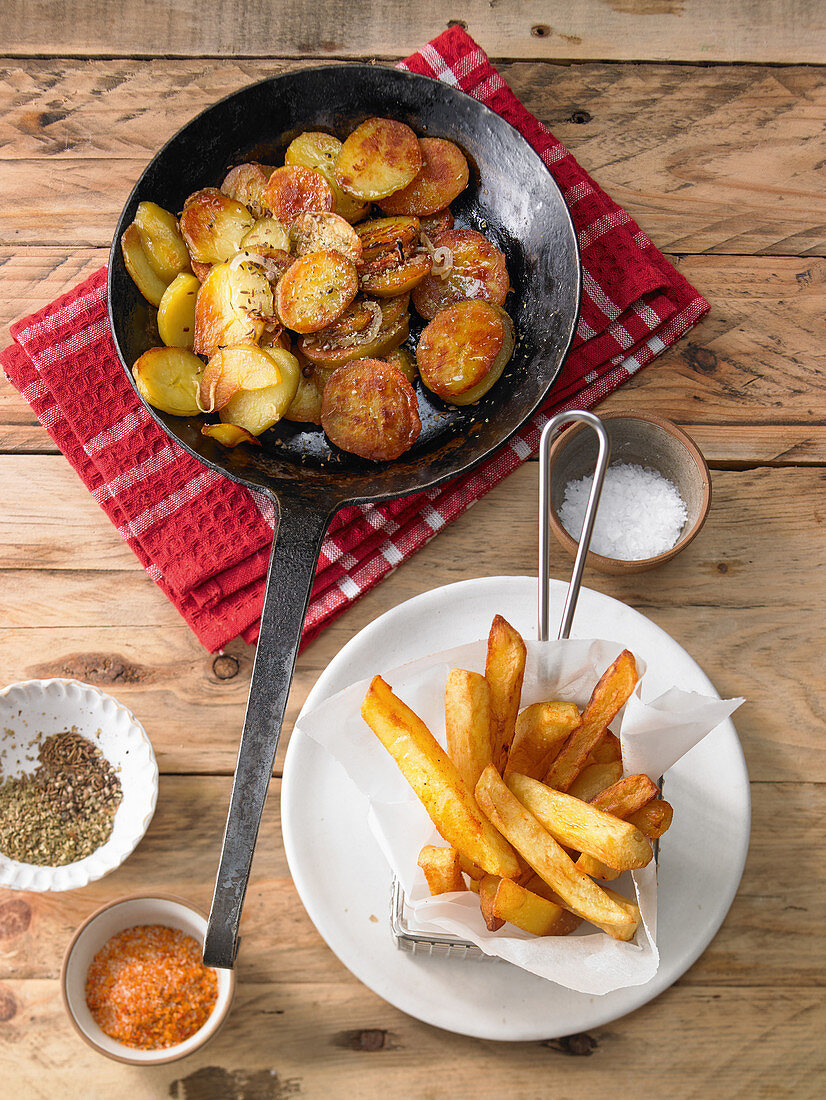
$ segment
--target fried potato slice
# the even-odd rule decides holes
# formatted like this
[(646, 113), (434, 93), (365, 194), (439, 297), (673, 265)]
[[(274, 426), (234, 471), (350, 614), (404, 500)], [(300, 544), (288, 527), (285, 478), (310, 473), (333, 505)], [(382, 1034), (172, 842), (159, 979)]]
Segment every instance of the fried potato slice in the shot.
[(180, 272), (167, 287), (159, 304), (157, 320), (159, 335), (166, 346), (192, 349), (194, 341), (196, 304), (201, 285), (195, 275), (185, 272)]
[(245, 205), (229, 197), (216, 188), (204, 188), (190, 196), (186, 201), (180, 221), (181, 232), (192, 259), (200, 263), (221, 263), (229, 260), (239, 251), (242, 240), (253, 226), (255, 219)]
[(269, 357), (277, 368), (280, 378), (277, 383), (256, 389), (243, 389), (234, 394), (218, 414), (222, 421), (240, 426), (255, 436), (262, 434), (281, 419), (295, 397), (300, 376), (300, 369), (297, 359), (290, 353), (281, 348), (260, 349)]
[(513, 352), (514, 338), (512, 322), (504, 310), (483, 301), (464, 301), (442, 311), (423, 329), (417, 351), (419, 372), (425, 386), (438, 396), (454, 405), (469, 405), (480, 399), (498, 380)]
[(400, 122), (384, 118), (370, 118), (360, 125), (344, 142), (337, 156), (334, 173), (339, 186), (347, 193), (363, 201), (373, 201), (384, 198), (405, 187), (416, 177), (422, 166), (421, 151), (415, 134), (411, 128)]
[(597, 684), (583, 713), (582, 721), (554, 761), (545, 779), (547, 785), (566, 792), (584, 766), (586, 760), (604, 737), (608, 726), (628, 699), (638, 680), (638, 675), (634, 658), (630, 651), (624, 650), (606, 671)]
[(438, 234), (454, 227), (454, 217), (452, 213), (449, 209), (445, 209), (430, 215), (420, 217), (420, 229), (421, 233), (425, 234), (432, 240)]
[[(600, 792), (614, 784), (621, 778), (623, 769), (620, 761), (609, 763), (587, 765), (568, 790), (571, 795), (586, 802), (592, 801)], [(543, 773), (539, 776), (533, 776), (533, 778), (542, 778)]]
[(438, 234), (431, 239), (432, 247), (449, 249), (453, 264), (446, 275), (432, 275), (425, 278), (416, 289), (413, 300), (416, 310), (427, 319), (432, 319), (441, 311), (461, 301), (478, 299), (498, 305), (503, 305), (509, 289), (509, 280), (504, 253), (480, 233), (466, 229), (451, 229)]
[(132, 223), (123, 233), (121, 239), (121, 250), (127, 271), (143, 297), (153, 305), (159, 306), (167, 285), (151, 265), (144, 249), (142, 234), (136, 224)]
[(369, 220), (361, 224), (356, 230), (362, 246), (362, 258), (364, 262), (372, 261), (389, 252), (400, 251), (416, 243), (420, 230), (420, 224), (418, 218), (406, 216), (395, 216)]
[(360, 708), (363, 718), (396, 762), (405, 778), (422, 802), (434, 825), (446, 842), (488, 873), (516, 878), (520, 870), (519, 862), (512, 848), (482, 813), (455, 766), (419, 717), (396, 696), (381, 676), (375, 676)]
[(272, 293), (262, 268), (255, 264), (245, 263), (233, 268), (229, 263), (214, 265), (201, 286), (196, 303), (194, 351), (210, 357), (223, 347), (257, 343), (263, 332), (265, 323), (261, 310), (251, 311), (245, 307), (249, 305), (267, 306), (267, 294), (271, 303)]
[(331, 324), (355, 298), (358, 290), (358, 281), (354, 265), (337, 252), (327, 250), (307, 254), (296, 261), (276, 283), (275, 302), (278, 315), (286, 327), (296, 332), (304, 334), (320, 330)]
[(265, 216), (258, 219), (241, 241), (240, 250), (259, 253), (266, 256), (274, 252), (289, 254), (291, 246), (290, 236), (287, 230), (277, 218), (270, 216)]
[(486, 657), (485, 677), (490, 687), (491, 707), (491, 760), (500, 773), (505, 765), (514, 736), (521, 695), (527, 652), (523, 637), (499, 614), (494, 617), (489, 633)]
[(132, 369), (132, 373), (139, 392), (148, 403), (159, 410), (178, 416), (193, 416), (201, 412), (197, 399), (200, 373), (204, 367), (203, 362), (191, 351), (175, 347), (156, 347), (147, 351), (137, 360)]
[(662, 799), (654, 799), (637, 811), (628, 815), (627, 820), (634, 825), (649, 839), (658, 839), (667, 831), (671, 824), (673, 817), (673, 807), (666, 801)]
[(263, 199), (274, 216), (286, 226), (290, 226), (300, 213), (331, 211), (333, 204), (333, 196), (329, 185), (321, 173), (301, 166), (286, 165), (274, 170), (269, 178)]
[(265, 350), (253, 345), (240, 345), (223, 348), (209, 359), (200, 376), (199, 399), (203, 410), (210, 412), (221, 410), (235, 394), (242, 390), (257, 390), (279, 384), (283, 377), (278, 365)]
[(485, 876), (486, 872), (466, 856), (460, 853), (459, 861), (462, 872), (469, 877), (470, 881), (479, 881)]
[(307, 358), (321, 366), (335, 367), (360, 358), (380, 358), (401, 345), (409, 336), (409, 295), (403, 295), (395, 298), (375, 300), (360, 297), (330, 325), (319, 331), (302, 337), (298, 344)]
[(438, 138), (419, 138), (418, 142), (422, 160), (422, 166), (418, 174), (409, 185), (379, 202), (380, 207), (388, 214), (402, 214), (420, 216), (432, 215), (448, 206), (467, 186), (469, 178), (468, 163), (462, 151), (452, 142)]
[(551, 761), (571, 732), (580, 723), (579, 709), (571, 702), (547, 701), (533, 704), (523, 709), (516, 718), (514, 736), (508, 754), (503, 773), (505, 777), (513, 770), (537, 779), (543, 777)]
[(483, 917), (489, 930), (495, 931), (506, 921), (535, 936), (564, 936), (575, 930), (581, 923), (581, 918), (571, 912), (522, 886), (513, 881), (496, 876), (486, 875), (480, 882), (480, 903)]
[(191, 265), (193, 272), (201, 283), (203, 283), (214, 265), (191, 260)]
[(345, 193), (337, 183), (334, 173), (335, 165), (342, 143), (332, 134), (308, 131), (301, 134), (290, 144), (285, 154), (285, 165), (302, 166), (320, 172), (329, 184), (333, 195), (333, 212), (343, 217), (350, 223), (358, 222), (368, 213), (369, 205)]
[(322, 398), (324, 390), (333, 370), (317, 366), (305, 358), (299, 350), (295, 352), (301, 368), (296, 394), (284, 415), (284, 419), (294, 422), (321, 425)]
[(230, 170), (221, 185), (220, 189), (222, 193), (246, 206), (256, 219), (262, 219), (271, 213), (265, 199), (265, 194), (269, 177), (273, 169), (265, 167), (258, 163), (251, 162), (238, 165)]
[[(659, 794), (658, 786), (646, 775), (639, 774), (617, 779), (612, 785), (593, 795), (589, 800), (593, 806), (622, 819), (626, 819), (647, 804)], [(576, 865), (586, 873), (601, 880), (609, 881), (619, 876), (620, 872), (589, 855), (580, 855)], [(585, 776), (596, 767), (622, 767), (617, 763), (610, 765), (597, 765), (585, 768), (568, 792), (583, 798), (576, 790)], [(644, 835), (648, 835), (643, 827), (639, 829)]]
[(384, 270), (370, 273), (360, 274), (359, 280), (360, 288), (363, 292), (378, 297), (395, 297), (412, 291), (431, 270), (433, 265), (432, 257), (425, 251), (413, 253), (410, 257), (393, 263)]
[(595, 764), (621, 762), (622, 758), (621, 747), (619, 739), (609, 730), (606, 733), (603, 739), (589, 755), (587, 764)]
[(467, 890), (461, 868), (461, 855), (455, 848), (426, 845), (420, 851), (417, 862), (423, 872), (432, 896), (450, 892)]
[(407, 379), (398, 369), (379, 359), (361, 359), (337, 368), (328, 381), (323, 393), (321, 420), (325, 433), (334, 444), (343, 450), (374, 461), (384, 461), (398, 458), (415, 443), (421, 429), (416, 395)]
[(535, 873), (557, 893), (564, 904), (580, 916), (606, 931), (614, 938), (628, 940), (633, 938), (638, 924), (625, 908), (612, 899), (586, 875), (577, 869), (571, 859), (554, 839), (510, 791), (494, 767), (490, 764), (482, 774), (476, 788), (476, 801), (485, 815), (531, 867)]
[(134, 220), (141, 233), (144, 250), (151, 266), (166, 284), (171, 283), (179, 273), (190, 270), (190, 258), (180, 230), (178, 220), (173, 214), (154, 203), (142, 201), (137, 207)]
[(445, 711), (447, 751), (469, 789), (473, 790), (482, 771), (492, 761), (491, 728), (491, 691), (487, 680), (480, 674), (460, 669), (452, 669), (448, 674), (445, 689)]
[(329, 251), (338, 252), (354, 264), (358, 264), (362, 255), (362, 243), (353, 227), (342, 217), (333, 212), (306, 212), (299, 215), (291, 226), (289, 236), (293, 250), (298, 257), (312, 252)]
[(647, 866), (653, 857), (653, 851), (649, 842), (634, 826), (579, 799), (548, 787), (537, 781), (518, 773), (512, 773), (507, 781), (508, 786), (523, 805), (560, 844), (598, 859), (618, 870), (631, 870)]
[(216, 424), (206, 424), (201, 429), (201, 434), (214, 439), (224, 447), (231, 449), (242, 443), (247, 443), (260, 446), (258, 439), (247, 430), (237, 425), (228, 423), (220, 423)]
[(398, 347), (385, 355), (376, 357), (383, 358), (387, 362), (401, 371), (412, 385), (418, 375), (415, 356), (407, 347)]

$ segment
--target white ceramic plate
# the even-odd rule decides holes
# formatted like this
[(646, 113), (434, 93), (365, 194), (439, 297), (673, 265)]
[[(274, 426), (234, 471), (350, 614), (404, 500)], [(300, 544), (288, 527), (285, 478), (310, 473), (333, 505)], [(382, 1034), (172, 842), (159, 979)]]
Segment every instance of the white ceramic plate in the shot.
[[(746, 857), (750, 823), (750, 795), (744, 757), (732, 722), (726, 720), (666, 773), (667, 797), (674, 807), (674, 823), (660, 844), (658, 907), (659, 972), (650, 983), (595, 997), (568, 990), (504, 963), (430, 957), (398, 951), (389, 926), (391, 871), (368, 828), (365, 801), (337, 762), (313, 741), (295, 732), (287, 750), (282, 791), (282, 819), (286, 854), (296, 886), (309, 915), (332, 950), (361, 981), (394, 1006), (432, 1025), (479, 1038), (527, 1041), (572, 1034), (605, 1024), (639, 1007), (666, 989), (693, 964), (716, 934), (736, 893)], [(304, 705), (308, 710), (355, 681), (437, 651), (486, 637), (494, 613), (504, 614), (526, 637), (536, 637), (536, 578), (502, 577), (466, 581), (427, 592), (385, 613), (354, 637), (325, 669)], [(672, 685), (714, 696), (718, 693), (698, 665), (671, 637), (639, 613), (609, 597), (583, 587), (571, 636), (606, 638), (626, 645), (647, 662), (652, 692)], [(551, 581), (551, 623), (558, 621), (567, 584)]]
[(88, 857), (59, 867), (41, 866), (12, 860), (0, 852), (0, 886), (31, 891), (58, 891), (81, 888), (111, 872), (125, 860), (145, 834), (154, 813), (158, 790), (158, 769), (151, 743), (142, 726), (128, 708), (95, 687), (68, 678), (22, 681), (0, 691), (0, 776), (13, 776), (34, 771), (37, 765), (39, 740), (74, 727), (97, 746), (120, 776), (123, 798), (117, 809), (109, 839)]

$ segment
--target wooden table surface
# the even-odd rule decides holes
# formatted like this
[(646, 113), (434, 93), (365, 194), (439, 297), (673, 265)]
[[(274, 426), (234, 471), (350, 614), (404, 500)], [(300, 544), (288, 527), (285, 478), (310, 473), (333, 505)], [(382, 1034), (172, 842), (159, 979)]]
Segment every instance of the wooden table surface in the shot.
[[(586, 1036), (516, 1044), (476, 1041), (426, 1026), (387, 1005), (350, 975), (317, 934), (291, 884), (280, 837), (279, 805), (282, 741), (246, 904), (237, 1002), (226, 1030), (197, 1056), (159, 1069), (132, 1069), (96, 1056), (72, 1032), (61, 1007), (57, 976), (64, 947), (77, 923), (103, 902), (134, 891), (171, 890), (208, 905), (254, 652), (235, 642), (219, 660), (203, 650), (112, 528), (16, 391), (0, 381), (0, 681), (72, 675), (113, 693), (140, 716), (153, 742), (162, 774), (158, 810), (144, 842), (117, 873), (81, 891), (50, 895), (0, 892), (0, 1077), (6, 1096), (206, 1100), (276, 1100), (292, 1096), (629, 1097), (642, 1090), (670, 1098), (821, 1096), (824, 1068), (824, 819), (826, 815), (823, 618), (826, 608), (824, 338), (826, 241), (826, 26), (817, 0), (583, 0), (562, 6), (546, 0), (470, 0), (453, 4), (281, 0), (279, 5), (99, 0), (6, 0), (0, 49), (0, 347), (9, 342), (5, 325), (54, 298), (103, 264), (116, 216), (141, 168), (166, 138), (206, 104), (254, 80), (326, 58), (398, 59), (460, 17), (517, 92), (712, 303), (711, 314), (688, 337), (604, 403), (603, 410), (649, 410), (674, 418), (695, 437), (713, 468), (714, 501), (705, 531), (681, 557), (659, 571), (625, 579), (589, 574), (586, 583), (641, 610), (697, 657), (722, 694), (749, 698), (736, 718), (752, 781), (753, 831), (743, 884), (721, 931), (701, 959), (657, 1001)], [(300, 658), (289, 706), (290, 723), (321, 670), (349, 638), (383, 611), (434, 586), (469, 577), (535, 573), (536, 462), (527, 464), (331, 626)], [(570, 563), (554, 549), (551, 574), (563, 577)]]

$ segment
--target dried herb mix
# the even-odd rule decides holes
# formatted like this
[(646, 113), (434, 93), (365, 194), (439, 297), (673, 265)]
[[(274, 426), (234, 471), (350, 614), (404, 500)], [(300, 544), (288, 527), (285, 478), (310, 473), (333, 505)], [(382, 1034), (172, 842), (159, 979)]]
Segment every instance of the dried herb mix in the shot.
[(0, 851), (11, 859), (42, 866), (60, 866), (75, 862), (89, 855), (107, 841), (112, 831), (114, 816), (122, 798), (121, 784), (116, 772), (97, 746), (73, 730), (51, 735), (41, 743), (38, 755), (39, 765), (31, 774), (8, 779), (0, 785)]

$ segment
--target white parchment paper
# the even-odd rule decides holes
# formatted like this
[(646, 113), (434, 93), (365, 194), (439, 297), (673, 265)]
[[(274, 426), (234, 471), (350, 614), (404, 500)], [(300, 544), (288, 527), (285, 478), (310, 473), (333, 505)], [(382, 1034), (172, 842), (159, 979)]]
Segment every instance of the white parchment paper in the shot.
[[(636, 894), (643, 921), (633, 941), (624, 944), (585, 923), (571, 936), (535, 938), (509, 924), (492, 934), (482, 920), (477, 896), (470, 891), (431, 897), (416, 860), (423, 845), (444, 843), (395, 763), (361, 717), (359, 708), (370, 681), (363, 679), (300, 717), (298, 728), (326, 749), (340, 764), (361, 793), (370, 830), (403, 887), (416, 929), (450, 933), (477, 944), (486, 954), (495, 955), (537, 975), (583, 993), (603, 994), (620, 988), (644, 984), (654, 976), (660, 961), (656, 945), (657, 884), (655, 864), (624, 875), (610, 886), (630, 897)], [(640, 683), (611, 727), (621, 740), (626, 774), (646, 773), (656, 781), (670, 766), (743, 703), (743, 699), (719, 700), (674, 687), (652, 700), (647, 697), (645, 664), (639, 659)], [(549, 699), (569, 700), (583, 708), (600, 676), (623, 648), (615, 642), (596, 640), (526, 641), (528, 651), (521, 706)], [(484, 673), (487, 642), (482, 640), (400, 666), (383, 675), (395, 693), (421, 717), (441, 745), (445, 747), (444, 688), (448, 672), (455, 667)]]

